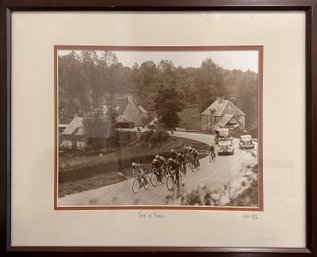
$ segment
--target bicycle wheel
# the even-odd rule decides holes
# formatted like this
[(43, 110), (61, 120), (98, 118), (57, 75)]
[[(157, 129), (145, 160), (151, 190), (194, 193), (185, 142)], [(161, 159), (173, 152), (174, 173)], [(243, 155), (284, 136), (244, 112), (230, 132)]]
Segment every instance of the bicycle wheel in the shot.
[(154, 188), (157, 184), (158, 182), (158, 179), (156, 173), (155, 172), (151, 174), (151, 183)]
[(200, 168), (200, 162), (201, 161), (197, 160), (196, 168), (199, 172)]
[(172, 176), (168, 176), (166, 180), (166, 185), (168, 190), (171, 191), (174, 189), (174, 184), (175, 186), (174, 181)]
[(180, 169), (180, 175), (181, 173), (184, 177), (186, 174), (186, 167), (181, 166)]
[(191, 170), (193, 173), (193, 168), (191, 164), (192, 163), (187, 163), (186, 166), (187, 170)]
[(149, 176), (147, 175), (144, 176), (143, 186), (145, 190), (148, 190), (150, 186), (151, 180)]
[(194, 161), (190, 162), (190, 166), (193, 172), (196, 171), (196, 166), (194, 162), (192, 162)]
[(199, 162), (198, 160), (198, 166), (196, 161), (192, 161), (190, 164), (190, 166), (193, 172), (196, 171), (198, 171), (200, 167)]
[(210, 153), (209, 155), (209, 162), (212, 162), (213, 161), (213, 157)]
[(167, 177), (166, 172), (162, 172), (164, 173), (161, 173), (161, 181), (159, 181), (163, 184), (166, 183), (166, 179)]
[(138, 193), (141, 187), (140, 182), (138, 178), (136, 178), (133, 182), (132, 186), (132, 190), (134, 194)]

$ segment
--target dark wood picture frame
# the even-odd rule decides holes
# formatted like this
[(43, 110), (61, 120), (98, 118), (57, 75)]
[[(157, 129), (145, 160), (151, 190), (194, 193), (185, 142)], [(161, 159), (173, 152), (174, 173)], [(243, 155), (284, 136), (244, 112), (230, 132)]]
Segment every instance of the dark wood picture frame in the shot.
[[(202, 252), (206, 255), (236, 256), (317, 256), (317, 186), (317, 159), (317, 138), (314, 133), (317, 129), (317, 5), (317, 0), (201, 0), (197, 1), (185, 0), (166, 0), (156, 1), (142, 0), (138, 1), (128, 0), (66, 0), (62, 1), (54, 0), (45, 1), (39, 0), (1, 0), (0, 13), (0, 66), (0, 143), (0, 221), (1, 227), (0, 236), (1, 256), (42, 255), (44, 251), (46, 255), (58, 255), (77, 256), (79, 251), (83, 255), (101, 255), (101, 251), (122, 253), (133, 252), (128, 255), (144, 255), (155, 252), (161, 254), (168, 252), (184, 252), (188, 255), (195, 255)], [(11, 193), (10, 189), (11, 177), (11, 16), (13, 12), (20, 11), (86, 11), (84, 10), (95, 11), (175, 11), (180, 10), (189, 12), (198, 10), (237, 11), (305, 11), (306, 17), (306, 148), (306, 248), (207, 248), (179, 247), (175, 248), (153, 247), (109, 247), (105, 248), (51, 247), (10, 247), (10, 201)]]

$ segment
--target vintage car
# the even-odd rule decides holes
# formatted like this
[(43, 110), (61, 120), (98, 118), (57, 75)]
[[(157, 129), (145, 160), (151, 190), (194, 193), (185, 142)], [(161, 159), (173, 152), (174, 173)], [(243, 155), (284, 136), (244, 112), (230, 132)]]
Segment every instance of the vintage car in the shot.
[(231, 140), (227, 140), (225, 141), (219, 141), (218, 154), (219, 155), (232, 155), (234, 154), (234, 150), (233, 145)]
[(239, 145), (240, 149), (253, 149), (255, 148), (255, 144), (252, 140), (252, 136), (250, 135), (242, 135), (241, 137), (240, 135), (240, 140)]
[(220, 141), (226, 141), (230, 140), (232, 142), (233, 140), (231, 136), (230, 135), (230, 129), (226, 128), (221, 128), (216, 130), (214, 140), (217, 145), (219, 142)]

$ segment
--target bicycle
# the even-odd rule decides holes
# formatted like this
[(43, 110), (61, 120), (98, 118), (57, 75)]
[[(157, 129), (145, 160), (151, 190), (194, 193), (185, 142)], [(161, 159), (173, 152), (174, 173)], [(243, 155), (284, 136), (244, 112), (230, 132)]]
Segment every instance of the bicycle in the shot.
[(184, 158), (184, 161), (185, 165), (189, 163), (191, 158), (189, 155), (190, 154), (186, 154)]
[(178, 181), (177, 181), (175, 172), (174, 174), (170, 171), (168, 171), (168, 173), (166, 181), (166, 185), (168, 190), (171, 191), (174, 189), (175, 185), (178, 187), (181, 185), (182, 181), (182, 176), (179, 171)]
[(187, 172), (186, 168), (186, 164), (187, 163), (183, 162), (181, 163), (180, 164), (180, 175), (181, 173), (184, 177), (186, 174), (186, 170)]
[(161, 169), (161, 174), (157, 168), (153, 168), (150, 179), (151, 181), (151, 183), (153, 187), (157, 186), (158, 182), (162, 183), (163, 184), (164, 184), (166, 180), (165, 171), (164, 173), (164, 169), (163, 167), (159, 168)]
[(191, 172), (199, 171), (200, 167), (200, 162), (198, 158), (191, 158), (189, 162), (187, 163), (187, 167), (188, 167), (193, 171)]
[(148, 190), (150, 186), (151, 180), (150, 182), (150, 177), (147, 175), (142, 175), (144, 176), (139, 176), (136, 178), (135, 179), (132, 184), (132, 190), (134, 194), (138, 193), (142, 186), (146, 190)]

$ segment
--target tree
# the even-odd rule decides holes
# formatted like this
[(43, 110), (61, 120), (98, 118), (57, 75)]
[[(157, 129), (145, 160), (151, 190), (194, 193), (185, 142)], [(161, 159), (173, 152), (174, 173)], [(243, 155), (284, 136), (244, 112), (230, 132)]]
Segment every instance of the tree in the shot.
[(78, 114), (84, 113), (91, 110), (90, 107), (90, 99), (86, 93), (89, 89), (86, 83), (84, 83), (82, 71), (81, 73), (82, 67), (80, 61), (80, 56), (73, 51), (67, 55), (58, 57), (58, 82), (59, 88), (58, 92), (59, 96), (59, 123), (69, 123), (73, 118), (75, 113)]
[(154, 101), (154, 109), (158, 116), (161, 123), (167, 128), (174, 128), (178, 125), (180, 120), (178, 115), (179, 111), (180, 113), (184, 107), (184, 105), (182, 101), (182, 96), (178, 90), (174, 87), (167, 87), (161, 86), (157, 93), (155, 98)]
[[(162, 116), (168, 126), (173, 127), (178, 123), (177, 111), (170, 112), (170, 108), (175, 108), (173, 101), (179, 101), (187, 105), (199, 104), (202, 111), (220, 96), (231, 101), (246, 114), (246, 121), (251, 128), (257, 125), (258, 83), (258, 74), (251, 71), (227, 70), (217, 64), (210, 58), (204, 59), (199, 67), (176, 67), (171, 60), (162, 60), (156, 64), (152, 61), (145, 61), (139, 64), (135, 63), (132, 68), (123, 65), (112, 51), (84, 51), (73, 51), (58, 57), (58, 93), (59, 123), (70, 123), (75, 113), (81, 116), (97, 109), (102, 105), (110, 107), (105, 115), (110, 121), (113, 114), (113, 104), (116, 95), (128, 93), (136, 95), (135, 99), (138, 105), (142, 105), (151, 115), (155, 111), (160, 115), (166, 108), (167, 115)], [(162, 99), (162, 105), (157, 98), (159, 85), (167, 85), (162, 94), (171, 94), (172, 98)], [(168, 118), (177, 120), (169, 122)], [(173, 88), (172, 93), (168, 88)], [(164, 103), (170, 100), (170, 103)]]
[(110, 94), (114, 94), (115, 86), (113, 83), (112, 77), (114, 76), (114, 69), (111, 68), (118, 64), (117, 57), (112, 52), (108, 51), (103, 52), (102, 56), (98, 55), (95, 51), (82, 51), (82, 63), (83, 73), (85, 78), (85, 82), (89, 87), (94, 109), (98, 109), (101, 104), (103, 104), (102, 99), (106, 93)]
[(86, 134), (91, 137), (108, 137), (109, 135), (110, 123), (111, 123), (104, 113), (104, 110), (100, 107), (94, 111), (89, 113), (85, 115), (83, 122)]
[(91, 139), (90, 140), (90, 144), (94, 151), (98, 151), (105, 147), (106, 138), (109, 138), (111, 135), (111, 122), (109, 118), (105, 115), (105, 109), (104, 111), (102, 107), (99, 107), (99, 108), (85, 115), (83, 122), (84, 127), (86, 136)]
[(158, 65), (157, 68), (159, 70), (160, 74), (159, 79), (160, 77), (161, 83), (165, 84), (174, 85), (175, 85), (176, 74), (176, 70), (175, 66), (173, 62), (168, 60), (161, 60)]

